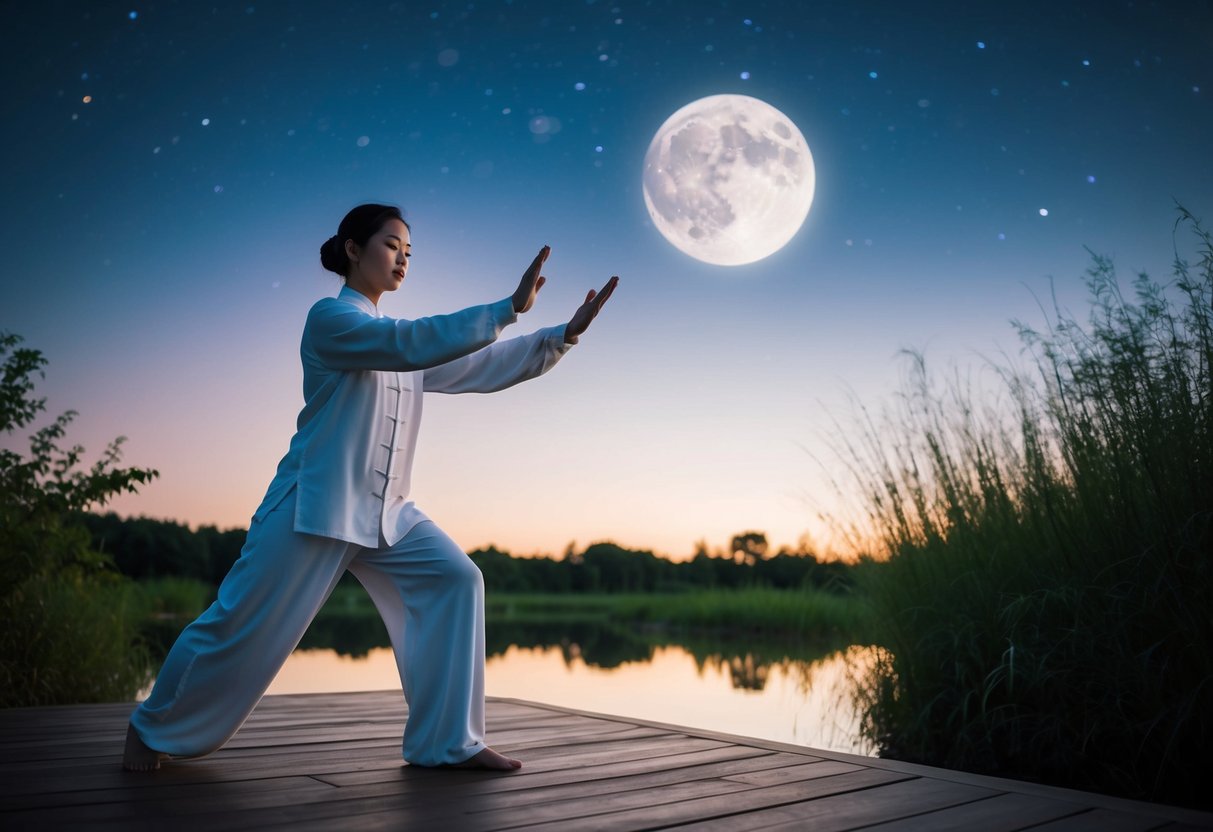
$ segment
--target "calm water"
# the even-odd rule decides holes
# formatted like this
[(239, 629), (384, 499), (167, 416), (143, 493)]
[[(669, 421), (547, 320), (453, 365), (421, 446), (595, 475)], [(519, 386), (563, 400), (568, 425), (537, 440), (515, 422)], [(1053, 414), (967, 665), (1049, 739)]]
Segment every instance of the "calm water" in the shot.
[[(875, 753), (858, 735), (858, 716), (852, 702), (852, 674), (870, 661), (869, 648), (853, 646), (813, 660), (787, 659), (771, 662), (738, 653), (698, 657), (681, 644), (654, 646), (646, 660), (624, 660), (610, 667), (587, 663), (575, 643), (558, 646), (510, 647), (488, 659), (486, 667), (487, 695), (518, 698), (584, 710), (645, 719), (858, 754)], [(342, 656), (332, 649), (299, 649), (290, 657), (267, 692), (272, 693), (326, 692), (400, 689), (399, 679), (391, 649), (378, 646), (360, 657)]]
[[(836, 642), (791, 642), (754, 638), (703, 638), (582, 620), (516, 620), (490, 617), (486, 629), (486, 694), (853, 753), (871, 755), (876, 751), (859, 737), (859, 715), (854, 704), (854, 679), (871, 665), (873, 649)], [(372, 610), (331, 604), (316, 619), (268, 689), (271, 694), (401, 689), (396, 666), (382, 623)], [(168, 625), (159, 635), (159, 646), (167, 652), (182, 624)], [(150, 687), (136, 695), (141, 700), (150, 692)]]

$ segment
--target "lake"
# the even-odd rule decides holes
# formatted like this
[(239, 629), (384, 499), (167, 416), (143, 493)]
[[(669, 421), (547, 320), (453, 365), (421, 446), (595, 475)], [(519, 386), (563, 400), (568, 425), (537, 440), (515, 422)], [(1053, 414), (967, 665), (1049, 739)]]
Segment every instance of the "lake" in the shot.
[[(523, 699), (583, 710), (656, 721), (857, 754), (874, 755), (874, 749), (859, 737), (859, 716), (853, 701), (853, 674), (870, 664), (872, 648), (851, 645), (812, 659), (784, 657), (774, 660), (735, 648), (709, 652), (675, 643), (651, 645), (644, 657), (626, 658), (605, 666), (584, 655), (577, 641), (560, 644), (510, 645), (488, 657), (486, 665), (486, 695)], [(359, 656), (342, 655), (332, 648), (296, 649), (270, 686), (269, 694), (401, 689), (391, 648), (376, 647)]]
[[(752, 633), (729, 637), (569, 615), (569, 610), (544, 609), (506, 612), (490, 607), (486, 625), (486, 694), (857, 754), (875, 755), (875, 748), (860, 737), (860, 715), (855, 703), (855, 679), (872, 666), (875, 648), (848, 643), (845, 637), (776, 638)], [(399, 676), (382, 621), (360, 590), (331, 598), (268, 688), (268, 694), (358, 691), (400, 689)], [(165, 622), (153, 640), (161, 659), (184, 622)], [(147, 697), (151, 685), (136, 696)]]

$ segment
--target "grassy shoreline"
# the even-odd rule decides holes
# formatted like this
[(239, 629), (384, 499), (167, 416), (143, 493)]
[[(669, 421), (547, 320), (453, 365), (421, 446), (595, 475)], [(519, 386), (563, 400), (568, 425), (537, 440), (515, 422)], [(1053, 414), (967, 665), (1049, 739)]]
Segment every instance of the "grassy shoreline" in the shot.
[(618, 625), (655, 627), (702, 632), (787, 636), (792, 637), (828, 633), (853, 633), (860, 629), (862, 622), (862, 606), (852, 598), (813, 590), (788, 590), (761, 588), (745, 588), (734, 590), (700, 590), (676, 593), (572, 594), (562, 595), (489, 593), (486, 602), (487, 620), (538, 621), (595, 620)]
[[(810, 589), (791, 590), (755, 587), (654, 593), (486, 593), (486, 617), (490, 627), (496, 624), (552, 625), (577, 623), (735, 638), (795, 639), (853, 635), (865, 629), (864, 604), (854, 597)], [(178, 578), (165, 578), (135, 582), (138, 613), (161, 633), (154, 641), (164, 644), (167, 630), (177, 629), (202, 612), (214, 597), (215, 587), (200, 581)], [(340, 584), (317, 616), (321, 628), (335, 619), (379, 619), (367, 593), (358, 585)]]
[[(790, 590), (755, 587), (738, 589), (710, 589), (676, 592), (630, 593), (509, 593), (489, 591), (486, 595), (486, 618), (490, 626), (496, 623), (526, 623), (531, 624), (592, 623), (713, 633), (798, 637), (808, 635), (856, 633), (863, 629), (865, 605), (853, 598), (811, 589)], [(317, 617), (377, 615), (367, 595), (359, 586), (339, 586)]]

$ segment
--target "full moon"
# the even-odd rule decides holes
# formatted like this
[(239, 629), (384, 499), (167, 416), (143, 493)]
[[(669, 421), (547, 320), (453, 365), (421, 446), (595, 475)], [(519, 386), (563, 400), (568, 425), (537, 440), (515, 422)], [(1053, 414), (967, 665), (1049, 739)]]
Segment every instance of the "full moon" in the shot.
[(679, 109), (663, 123), (650, 143), (644, 162), (643, 194), (650, 215), (659, 232), (678, 249), (700, 261), (731, 267), (758, 261), (781, 249), (797, 232), (809, 212), (815, 189), (815, 168), (805, 137), (788, 117), (766, 102), (743, 95), (714, 95), (697, 100)]

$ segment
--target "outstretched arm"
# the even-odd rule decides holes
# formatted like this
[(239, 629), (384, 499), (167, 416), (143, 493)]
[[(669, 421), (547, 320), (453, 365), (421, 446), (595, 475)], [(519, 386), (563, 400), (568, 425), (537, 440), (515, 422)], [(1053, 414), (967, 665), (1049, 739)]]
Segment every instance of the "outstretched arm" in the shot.
[[(549, 371), (586, 330), (619, 283), (617, 275), (610, 279), (600, 291), (590, 290), (584, 302), (566, 325), (549, 328), (535, 333), (495, 344), (459, 359), (425, 370), (423, 386), (426, 391), (450, 393), (476, 392), (485, 393), (500, 390)], [(543, 281), (536, 269), (534, 282), (536, 292)], [(546, 246), (535, 262), (541, 266), (548, 250)], [(528, 298), (534, 300), (533, 291)]]
[(423, 389), (427, 392), (456, 393), (491, 393), (542, 375), (552, 368), (572, 346), (563, 340), (563, 326), (555, 326), (526, 335), (500, 341), (469, 355), (425, 370), (423, 378)]
[(477, 351), (496, 340), (504, 327), (516, 320), (509, 297), (491, 305), (474, 307), (455, 313), (412, 320), (375, 317), (353, 303), (337, 298), (326, 298), (314, 305), (309, 313), (303, 337), (303, 350), (320, 364), (333, 370), (365, 370), (410, 371), (438, 365)]
[(375, 317), (363, 309), (339, 299), (326, 299), (316, 304), (309, 314), (304, 340), (321, 364), (337, 370), (414, 370), (437, 366), (476, 352), (496, 340), (503, 328), (532, 306), (539, 289), (546, 283), (541, 271), (551, 248), (544, 246), (525, 271), (514, 293), (508, 298), (493, 304), (470, 308), (457, 313), (412, 320)]

